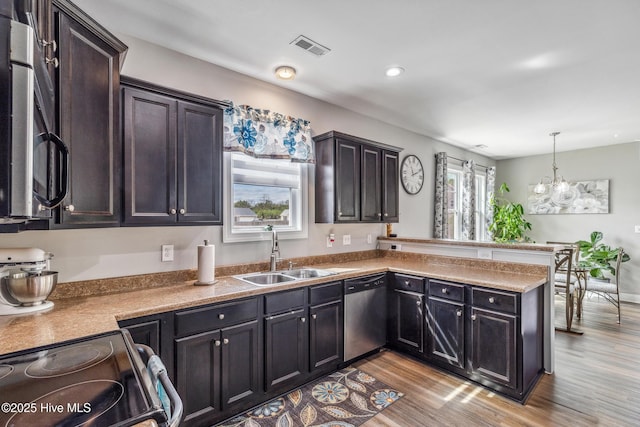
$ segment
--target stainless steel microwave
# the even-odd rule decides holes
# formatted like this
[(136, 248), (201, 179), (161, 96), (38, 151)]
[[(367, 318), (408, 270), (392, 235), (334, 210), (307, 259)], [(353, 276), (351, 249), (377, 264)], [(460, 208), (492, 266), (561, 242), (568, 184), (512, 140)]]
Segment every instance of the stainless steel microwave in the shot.
[(54, 90), (46, 65), (41, 42), (37, 38), (28, 11), (16, 10), (13, 16), (0, 16), (0, 103), (0, 224), (14, 224), (51, 216), (51, 210), (61, 203), (67, 193), (68, 148), (53, 131), (55, 123), (55, 106)]

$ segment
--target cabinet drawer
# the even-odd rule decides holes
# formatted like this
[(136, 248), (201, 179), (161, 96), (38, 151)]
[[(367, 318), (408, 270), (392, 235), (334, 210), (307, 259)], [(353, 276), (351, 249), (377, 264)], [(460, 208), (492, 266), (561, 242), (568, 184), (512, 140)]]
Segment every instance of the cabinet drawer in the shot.
[(518, 314), (518, 298), (517, 294), (477, 288), (472, 288), (472, 302), (473, 306), (507, 313)]
[(265, 314), (274, 314), (299, 308), (304, 307), (305, 303), (305, 288), (272, 294), (265, 295)]
[(340, 300), (342, 297), (342, 282), (333, 282), (316, 286), (310, 288), (309, 293), (309, 301), (311, 305), (315, 305), (337, 300)]
[(394, 285), (395, 289), (397, 289), (415, 292), (424, 293), (424, 278), (395, 273)]
[(258, 310), (258, 302), (256, 297), (248, 300), (238, 301), (226, 304), (222, 304), (179, 312), (175, 313), (175, 332), (177, 336), (183, 336), (225, 327), (231, 325), (240, 323), (257, 318)]
[(429, 280), (429, 290), (428, 292), (430, 296), (446, 299), (454, 301), (464, 302), (464, 294), (465, 286), (458, 284), (436, 280)]

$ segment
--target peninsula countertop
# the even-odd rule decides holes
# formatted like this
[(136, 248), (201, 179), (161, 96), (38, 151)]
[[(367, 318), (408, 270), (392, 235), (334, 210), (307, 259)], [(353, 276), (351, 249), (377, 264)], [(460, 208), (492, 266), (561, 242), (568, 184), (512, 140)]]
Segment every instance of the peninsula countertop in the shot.
[(508, 265), (504, 263), (484, 263), (455, 258), (449, 259), (445, 262), (434, 262), (418, 257), (395, 254), (393, 255), (340, 263), (313, 265), (317, 268), (334, 269), (335, 275), (319, 278), (298, 280), (267, 287), (258, 287), (230, 276), (219, 277), (213, 286), (194, 286), (194, 280), (179, 282), (166, 286), (102, 295), (73, 297), (55, 300), (53, 309), (41, 313), (0, 317), (1, 354), (14, 352), (118, 329), (117, 321), (253, 296), (321, 283), (387, 271), (398, 272), (516, 292), (526, 292), (546, 283), (548, 279), (547, 269), (539, 266), (522, 264)]

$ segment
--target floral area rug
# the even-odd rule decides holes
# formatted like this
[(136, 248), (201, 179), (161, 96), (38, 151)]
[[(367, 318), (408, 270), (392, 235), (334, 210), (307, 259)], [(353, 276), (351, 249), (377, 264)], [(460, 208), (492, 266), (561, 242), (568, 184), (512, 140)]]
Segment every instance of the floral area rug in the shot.
[(403, 396), (403, 393), (390, 388), (375, 378), (359, 370), (350, 367), (329, 375), (281, 397), (268, 402), (220, 425), (224, 427), (330, 427), (348, 427), (360, 425)]

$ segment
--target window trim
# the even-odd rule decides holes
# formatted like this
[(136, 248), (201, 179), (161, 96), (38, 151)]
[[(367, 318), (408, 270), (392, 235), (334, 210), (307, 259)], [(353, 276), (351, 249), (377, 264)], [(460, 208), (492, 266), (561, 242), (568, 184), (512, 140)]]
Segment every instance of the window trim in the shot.
[[(254, 228), (243, 232), (233, 232), (233, 210), (232, 189), (233, 181), (231, 161), (232, 155), (243, 155), (238, 153), (224, 152), (223, 161), (223, 173), (224, 177), (223, 194), (225, 219), (222, 229), (222, 241), (225, 243), (246, 242), (266, 240), (271, 240), (271, 233)], [(280, 226), (274, 227), (278, 232), (279, 238), (284, 240), (295, 239), (304, 239), (308, 238), (309, 219), (309, 184), (308, 180), (309, 168), (306, 163), (300, 163), (300, 182), (299, 201), (292, 201), (300, 205), (300, 229), (284, 228)]]

